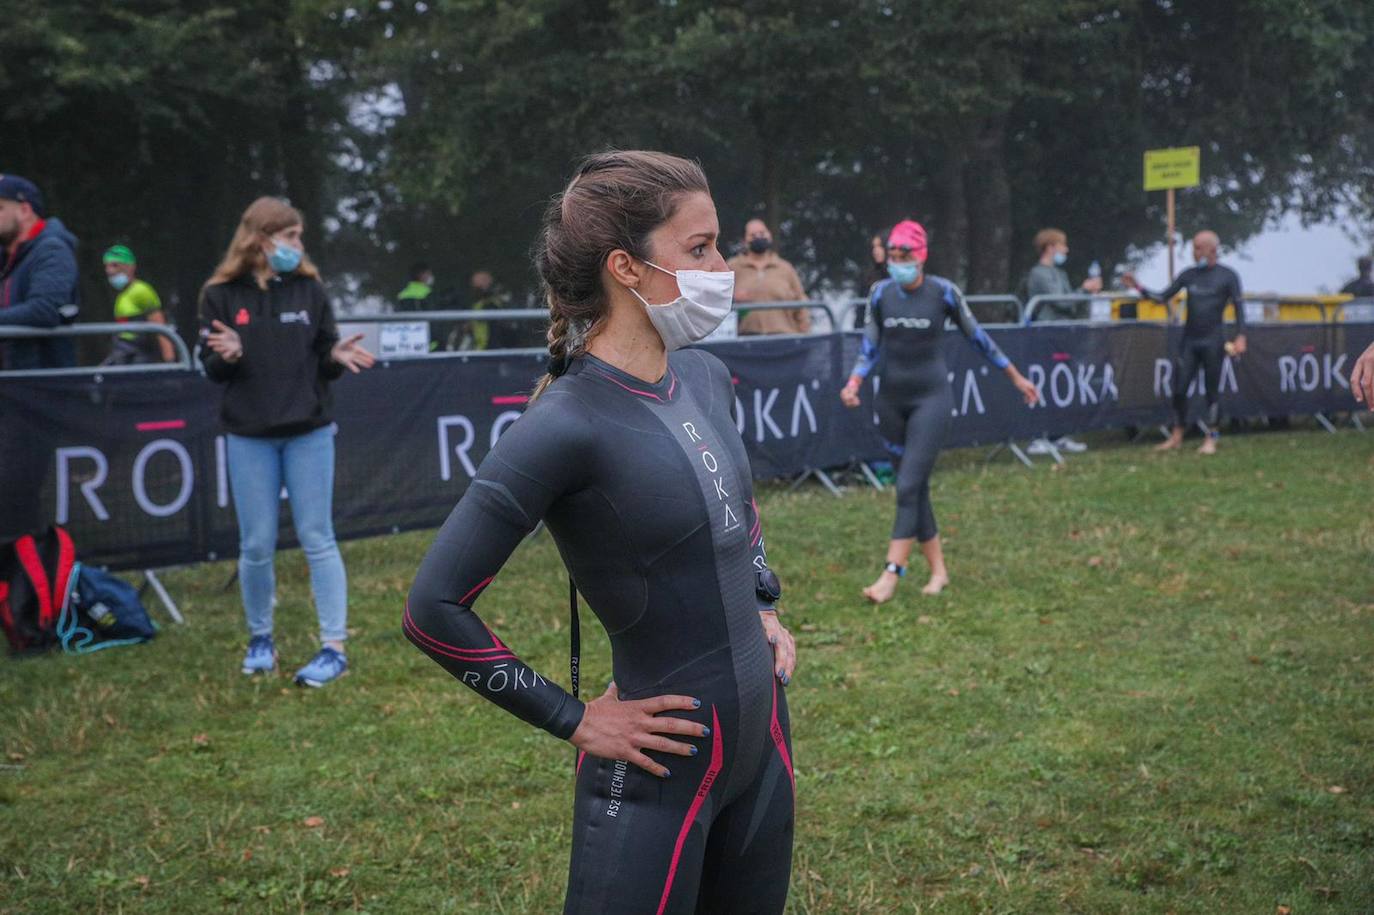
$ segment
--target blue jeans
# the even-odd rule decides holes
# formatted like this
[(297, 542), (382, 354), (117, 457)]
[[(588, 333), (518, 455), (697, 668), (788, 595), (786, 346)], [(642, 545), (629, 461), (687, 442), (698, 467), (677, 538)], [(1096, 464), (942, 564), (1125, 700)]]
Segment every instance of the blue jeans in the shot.
[(334, 472), (334, 426), (329, 426), (296, 436), (273, 438), (227, 435), (228, 471), (240, 534), (239, 578), (246, 618), (251, 635), (269, 635), (273, 632), (274, 564), (280, 509), (280, 493), (284, 484), (288, 493), (295, 529), (309, 565), (312, 591), (318, 616), (321, 641), (341, 641), (346, 638), (346, 574), (332, 527), (332, 499)]

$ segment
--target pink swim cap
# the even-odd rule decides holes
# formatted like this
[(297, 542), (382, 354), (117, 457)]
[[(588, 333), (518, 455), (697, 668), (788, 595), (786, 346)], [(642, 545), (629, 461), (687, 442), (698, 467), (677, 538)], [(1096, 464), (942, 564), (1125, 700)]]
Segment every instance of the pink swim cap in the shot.
[(918, 223), (912, 220), (903, 220), (893, 227), (889, 235), (887, 243), (888, 247), (903, 247), (910, 248), (915, 258), (923, 262), (927, 259), (927, 235), (925, 229)]

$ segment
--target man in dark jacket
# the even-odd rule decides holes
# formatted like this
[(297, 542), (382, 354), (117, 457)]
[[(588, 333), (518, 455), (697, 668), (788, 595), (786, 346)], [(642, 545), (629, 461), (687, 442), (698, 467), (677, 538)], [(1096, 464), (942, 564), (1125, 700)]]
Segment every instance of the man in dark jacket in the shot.
[[(42, 196), (35, 184), (19, 176), (0, 173), (0, 325), (50, 328), (72, 323), (78, 311), (78, 284), (75, 254), (77, 240), (56, 218), (47, 218)], [(61, 368), (75, 365), (75, 348), (70, 337), (35, 340), (15, 340), (0, 345), (0, 365), (9, 369)]]

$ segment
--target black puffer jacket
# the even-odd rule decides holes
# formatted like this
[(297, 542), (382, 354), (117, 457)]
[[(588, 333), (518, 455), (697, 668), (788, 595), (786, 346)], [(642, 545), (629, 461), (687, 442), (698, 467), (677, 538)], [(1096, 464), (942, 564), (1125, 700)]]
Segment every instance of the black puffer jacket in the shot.
[(209, 379), (226, 384), (221, 414), (227, 432), (253, 437), (280, 437), (296, 435), (330, 424), (333, 404), (328, 383), (339, 377), (344, 368), (332, 360), (330, 351), (339, 338), (334, 315), (320, 281), (294, 273), (272, 278), (263, 291), (250, 276), (206, 287), (201, 301), (201, 330), (202, 342), (216, 319), (239, 333), (244, 353), (236, 363), (228, 363), (202, 343), (201, 359)]

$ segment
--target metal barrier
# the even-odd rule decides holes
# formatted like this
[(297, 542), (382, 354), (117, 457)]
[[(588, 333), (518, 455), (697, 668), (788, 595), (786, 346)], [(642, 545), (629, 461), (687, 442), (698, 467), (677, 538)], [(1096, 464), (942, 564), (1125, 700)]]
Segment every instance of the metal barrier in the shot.
[(836, 323), (831, 309), (824, 302), (810, 301), (784, 301), (782, 302), (762, 302), (758, 303), (740, 302), (734, 303), (733, 309), (735, 313), (754, 311), (773, 311), (805, 309), (813, 313), (819, 312), (824, 314), (827, 322), (827, 332), (833, 332), (836, 328)]
[(44, 339), (55, 337), (94, 336), (111, 336), (124, 333), (151, 334), (162, 336), (171, 340), (177, 357), (175, 362), (155, 362), (124, 365), (106, 365), (0, 371), (0, 377), (27, 377), (118, 374), (157, 371), (191, 371), (195, 369), (190, 352), (184, 342), (171, 325), (146, 322), (73, 324), (52, 328), (38, 328), (14, 326), (0, 326), (0, 340)]
[[(1008, 327), (1019, 326), (1024, 323), (1022, 302), (1016, 296), (1008, 294), (988, 294), (984, 295), (965, 295), (965, 300), (979, 323), (985, 326), (998, 327)], [(857, 313), (868, 306), (868, 298), (851, 299), (845, 304), (841, 324), (848, 326), (855, 330), (863, 330), (857, 319)], [(1001, 308), (1012, 320), (988, 320), (980, 311), (987, 312), (978, 306), (990, 306)], [(953, 329), (953, 322), (947, 322), (946, 329)]]
[[(1094, 303), (1104, 303), (1109, 310), (1105, 316), (1076, 317), (1071, 319), (1049, 319), (1060, 323), (1071, 321), (1079, 323), (1094, 322), (1100, 323), (1115, 320), (1143, 320), (1138, 317), (1134, 319), (1120, 319), (1115, 316), (1120, 303), (1154, 301), (1142, 298), (1133, 291), (1121, 290), (1105, 290), (1098, 293), (1053, 293), (1033, 296), (1025, 305), (1023, 324), (1035, 323), (1037, 313), (1043, 305), (1050, 303), (1088, 303), (1090, 307)], [(1173, 320), (1175, 314), (1170, 303), (1163, 303), (1169, 312), (1169, 320)]]
[(456, 310), (397, 312), (360, 315), (337, 315), (338, 323), (403, 323), (411, 321), (445, 321), (464, 322), (492, 320), (528, 320), (539, 319), (548, 320), (549, 314), (548, 309), (505, 309), (479, 310), (466, 309)]
[[(1024, 305), (1016, 296), (1008, 294), (998, 295), (988, 294), (984, 295), (966, 295), (965, 300), (980, 323), (995, 326), (1005, 325), (1012, 326), (1024, 323)], [(976, 306), (982, 305), (1005, 307), (1010, 305), (1012, 317), (1010, 321), (995, 321), (987, 320), (978, 314), (979, 310)]]
[(1281, 322), (1314, 321), (1326, 323), (1329, 316), (1327, 303), (1316, 297), (1311, 298), (1260, 294), (1244, 294), (1243, 302), (1258, 304), (1263, 316), (1255, 317), (1247, 314), (1247, 320), (1254, 322), (1277, 323)]
[[(423, 349), (414, 344), (404, 351), (386, 351), (383, 345), (384, 325), (401, 325), (419, 322), (430, 324), (436, 322), (467, 323), (493, 321), (548, 322), (550, 313), (545, 309), (501, 309), (497, 310), (466, 310), (422, 311), (339, 316), (338, 321), (342, 333), (351, 332), (347, 325), (382, 325), (375, 334), (367, 330), (363, 344), (384, 360), (405, 359), (465, 358), (481, 353), (516, 353), (543, 352), (544, 346), (477, 350), (433, 350)], [(827, 333), (836, 329), (836, 322), (830, 309), (825, 303), (810, 301), (790, 302), (736, 303), (734, 311), (792, 310), (802, 308), (825, 315)]]
[(1348, 321), (1374, 321), (1374, 297), (1368, 297), (1356, 298), (1352, 297), (1345, 301), (1333, 304), (1329, 308), (1330, 319), (1333, 323)]
[[(177, 357), (176, 362), (155, 362), (118, 365), (79, 366), (60, 368), (10, 370), (0, 371), (0, 378), (59, 376), (93, 376), (97, 382), (107, 374), (146, 374), (162, 372), (196, 372), (190, 351), (171, 325), (145, 322), (75, 324), (50, 328), (0, 326), (0, 340), (31, 340), (57, 337), (104, 336), (127, 333), (159, 335), (170, 339)], [(155, 569), (144, 568), (145, 585), (139, 596), (150, 586), (174, 622), (184, 624), (185, 620), (177, 604), (159, 578)]]
[(456, 324), (500, 321), (509, 322), (549, 322), (548, 309), (499, 309), (483, 310), (463, 309), (383, 313), (360, 315), (340, 315), (337, 319), (342, 336), (356, 331), (348, 325), (377, 325), (376, 330), (364, 330), (363, 345), (382, 360), (465, 358), (480, 353), (518, 353), (544, 351), (544, 346), (516, 347), (501, 349), (428, 349), (428, 335), (421, 341), (401, 339), (388, 346), (386, 325), (395, 327), (422, 322), (431, 327), (438, 322)]

